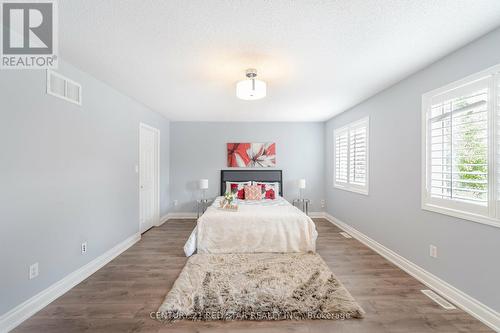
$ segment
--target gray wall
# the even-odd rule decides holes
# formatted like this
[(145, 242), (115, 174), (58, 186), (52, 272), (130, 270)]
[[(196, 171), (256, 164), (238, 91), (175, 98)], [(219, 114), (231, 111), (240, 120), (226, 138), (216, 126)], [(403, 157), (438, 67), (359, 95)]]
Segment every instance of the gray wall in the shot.
[[(138, 178), (135, 167), (138, 162), (138, 136), (139, 122), (144, 122), (161, 129), (161, 210), (164, 215), (168, 209), (169, 145), (169, 122), (163, 117), (68, 64), (60, 63), (60, 72), (83, 85), (83, 107), (79, 107), (45, 93), (45, 70), (6, 70), (0, 72), (0, 145), (1, 149), (0, 178), (0, 211), (1, 221), (0, 244), (0, 315), (49, 286), (139, 231)], [(39, 261), (40, 276), (32, 281), (28, 280), (28, 266)], [(80, 253), (80, 243), (88, 240), (88, 252), (84, 257)]]
[(214, 197), (220, 194), (220, 169), (227, 169), (227, 161), (226, 142), (276, 142), (277, 156), (277, 169), (283, 169), (284, 187), (284, 197), (290, 200), (298, 196), (297, 180), (304, 177), (308, 183), (304, 195), (313, 201), (310, 211), (322, 211), (320, 203), (323, 198), (324, 190), (324, 127), (323, 123), (262, 123), (242, 122), (238, 123), (216, 122), (171, 122), (171, 200), (178, 200), (178, 205), (172, 208), (172, 212), (189, 212), (196, 211), (195, 201), (201, 195), (197, 189), (197, 180), (204, 178), (209, 178), (209, 187), (208, 196)]
[[(421, 210), (421, 94), (474, 73), (500, 63), (500, 30), (496, 30), (463, 48), (334, 118), (326, 123), (326, 181), (327, 211), (331, 214), (396, 252), (496, 310), (500, 312), (500, 295), (498, 283), (500, 275), (500, 229), (481, 224)], [(365, 196), (333, 188), (333, 129), (362, 117), (370, 115), (370, 196)], [(431, 258), (428, 254), (430, 243), (438, 246), (438, 259)]]

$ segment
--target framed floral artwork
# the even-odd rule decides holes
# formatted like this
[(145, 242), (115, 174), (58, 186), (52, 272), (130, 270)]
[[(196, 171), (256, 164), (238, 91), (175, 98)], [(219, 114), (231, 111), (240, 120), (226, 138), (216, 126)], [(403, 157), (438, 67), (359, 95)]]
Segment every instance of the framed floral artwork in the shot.
[(276, 143), (227, 143), (227, 163), (228, 167), (276, 167)]

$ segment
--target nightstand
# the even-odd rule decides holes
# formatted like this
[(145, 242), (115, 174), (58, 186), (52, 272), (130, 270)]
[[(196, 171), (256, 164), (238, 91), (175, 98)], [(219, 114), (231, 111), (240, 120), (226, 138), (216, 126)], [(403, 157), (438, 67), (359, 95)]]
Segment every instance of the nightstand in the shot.
[(307, 216), (308, 214), (308, 212), (310, 201), (309, 199), (294, 199), (292, 204), (303, 211)]
[(201, 200), (197, 200), (197, 217), (199, 218), (206, 210), (210, 204), (210, 200), (208, 199), (199, 199)]

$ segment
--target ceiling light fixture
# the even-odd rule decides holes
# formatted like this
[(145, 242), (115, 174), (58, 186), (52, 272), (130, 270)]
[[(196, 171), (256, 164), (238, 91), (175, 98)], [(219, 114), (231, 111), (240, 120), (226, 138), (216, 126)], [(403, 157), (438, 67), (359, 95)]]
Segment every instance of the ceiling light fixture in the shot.
[(246, 70), (246, 75), (247, 79), (240, 81), (236, 84), (236, 94), (238, 98), (245, 100), (257, 100), (266, 97), (266, 82), (256, 79), (257, 75), (257, 70), (252, 68)]

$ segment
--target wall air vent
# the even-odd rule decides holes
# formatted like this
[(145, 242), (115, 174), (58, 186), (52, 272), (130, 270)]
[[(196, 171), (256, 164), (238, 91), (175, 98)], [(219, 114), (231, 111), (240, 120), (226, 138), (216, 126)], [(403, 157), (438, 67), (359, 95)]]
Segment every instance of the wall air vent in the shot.
[(82, 106), (82, 86), (78, 83), (69, 79), (66, 77), (52, 70), (47, 70), (47, 94), (55, 96), (67, 101)]
[(445, 309), (449, 310), (456, 309), (456, 307), (440, 296), (431, 290), (424, 289), (426, 290), (421, 290), (421, 292), (427, 296), (435, 302)]

